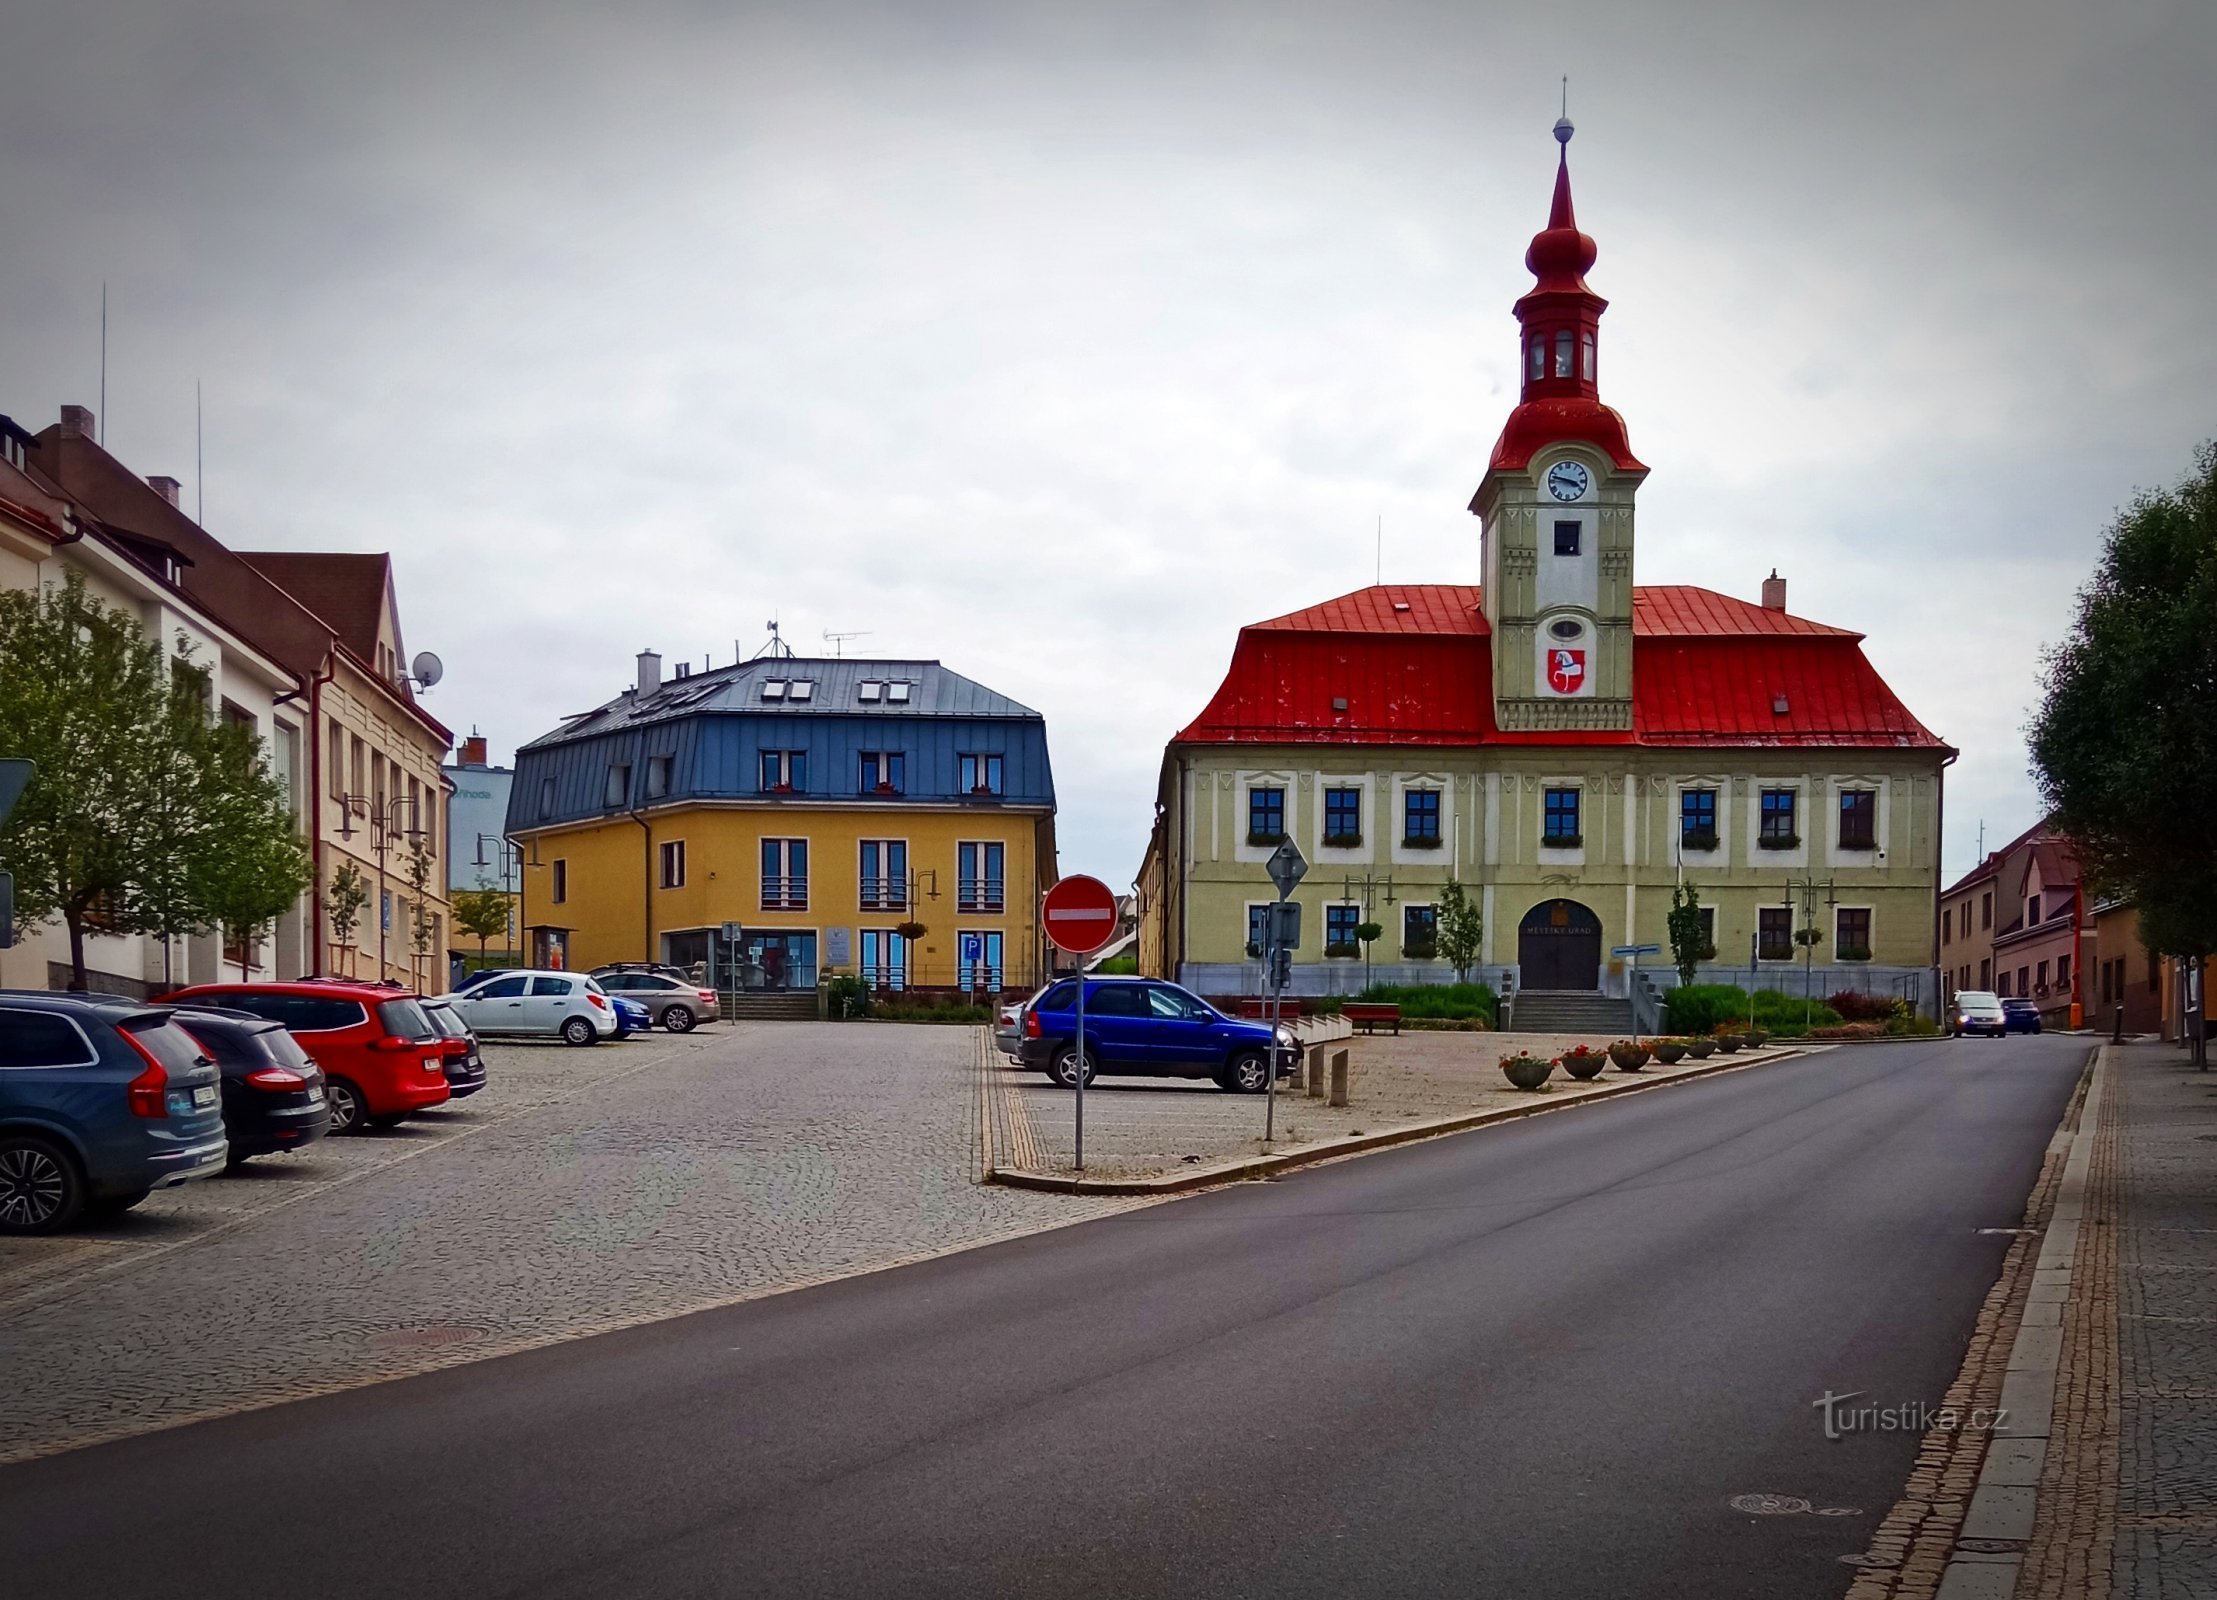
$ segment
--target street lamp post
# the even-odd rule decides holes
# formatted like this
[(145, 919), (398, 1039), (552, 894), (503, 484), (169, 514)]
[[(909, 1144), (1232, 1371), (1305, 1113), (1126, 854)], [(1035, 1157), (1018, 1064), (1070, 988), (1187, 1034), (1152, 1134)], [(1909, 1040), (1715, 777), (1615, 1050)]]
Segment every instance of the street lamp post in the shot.
[[(348, 817), (359, 815), (370, 823), (378, 875), (377, 912), (379, 923), (378, 953), (380, 983), (384, 980), (386, 969), (387, 876), (386, 857), (394, 837), (404, 835), (412, 841), (422, 837), (419, 803), (396, 797), (389, 799), (359, 794), (342, 795), (342, 835), (350, 838), (352, 829), (343, 825)], [(403, 828), (401, 820), (405, 813), (408, 824)]]
[(508, 952), (512, 955), (520, 953), (519, 938), (516, 882), (520, 877), (522, 848), (504, 835), (478, 832), (475, 837), (475, 866), (482, 867), (492, 865), (485, 854), (488, 840), (499, 849), (499, 883), (507, 902), (507, 931), (505, 937)]
[[(1343, 900), (1356, 900), (1359, 885), (1363, 924), (1371, 924), (1374, 896), (1382, 897), (1383, 902), (1388, 908), (1396, 904), (1393, 881), (1390, 873), (1380, 876), (1366, 870), (1359, 879), (1350, 873), (1343, 875)], [(1372, 941), (1364, 941), (1365, 969), (1365, 989), (1369, 989), (1372, 979), (1370, 950)]]
[(1835, 879), (1787, 879), (1785, 904), (1791, 921), (1794, 912), (1796, 891), (1800, 894), (1800, 925), (1794, 931), (1793, 940), (1802, 947), (1804, 961), (1805, 1029), (1813, 1023), (1813, 952), (1824, 936), (1814, 921), (1816, 894), (1822, 890), (1828, 910), (1837, 905)]

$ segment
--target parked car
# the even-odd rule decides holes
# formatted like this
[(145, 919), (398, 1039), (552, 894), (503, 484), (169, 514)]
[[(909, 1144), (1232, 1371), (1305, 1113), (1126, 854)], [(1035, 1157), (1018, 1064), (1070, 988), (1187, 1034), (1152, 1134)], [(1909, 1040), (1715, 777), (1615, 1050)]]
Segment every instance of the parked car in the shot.
[(633, 1034), (652, 1031), (652, 1015), (645, 1005), (626, 996), (610, 994), (609, 999), (617, 1020), (616, 1038), (620, 1040)]
[(2006, 1032), (2040, 1034), (2043, 1028), (2041, 1012), (2036, 1002), (2028, 997), (2006, 997), (2001, 1000)]
[(1026, 1009), (1037, 1001), (1049, 986), (1044, 985), (1027, 999), (1001, 1004), (996, 1010), (995, 1044), (1004, 1054), (1015, 1060), (1021, 1060), (1023, 1020)]
[(445, 1040), (416, 997), (379, 985), (342, 980), (304, 979), (296, 981), (197, 985), (164, 996), (165, 1003), (214, 1005), (247, 1012), (282, 1024), (324, 1072), (332, 1135), (359, 1133), (364, 1126), (389, 1126), (452, 1098), (444, 1070)]
[(218, 1068), (196, 1040), (176, 1025), (169, 1011), (128, 1000), (25, 992), (0, 993), (0, 1235), (58, 1232), (86, 1214), (115, 1215), (141, 1202), (152, 1190), (219, 1173), (228, 1160)]
[(690, 985), (696, 981), (693, 975), (684, 968), (673, 964), (652, 962), (620, 962), (607, 964), (592, 969), (589, 975), (602, 982), (605, 988), (607, 978), (616, 974), (639, 973), (667, 977)]
[(283, 1026), (248, 1012), (208, 1007), (188, 1007), (175, 1010), (175, 1021), (217, 1062), (221, 1077), (223, 1123), (229, 1147), (228, 1165), (235, 1167), (257, 1155), (303, 1149), (324, 1137), (330, 1124), (324, 1074)]
[(595, 979), (572, 972), (520, 970), (504, 974), (493, 981), (443, 997), (470, 1028), (480, 1035), (558, 1036), (574, 1045), (589, 1045), (618, 1033), (618, 1024), (612, 1002)]
[(1996, 1037), (2003, 1037), (2009, 1029), (2002, 1003), (1995, 993), (1982, 991), (1961, 991), (1955, 997), (1949, 1031), (1956, 1036), (1983, 1033)]
[(1050, 985), (1025, 1008), (1021, 1059), (1068, 1088), (1099, 1074), (1211, 1078), (1227, 1091), (1258, 1094), (1267, 1088), (1273, 1055), (1280, 1077), (1292, 1072), (1300, 1059), (1300, 1046), (1290, 1029), (1272, 1026), (1228, 1017), (1190, 991), (1164, 981), (1094, 976), (1085, 980), (1086, 1038), (1082, 1062), (1075, 1040), (1077, 981), (1069, 977)]
[(647, 969), (629, 966), (593, 975), (604, 991), (615, 997), (626, 997), (647, 1006), (655, 1022), (671, 1033), (684, 1033), (703, 1022), (720, 1018), (720, 1002), (716, 991), (673, 973), (675, 969), (665, 968)]
[(476, 1036), (446, 1000), (428, 999), (422, 1002), (424, 1010), (445, 1042), (443, 1067), (452, 1099), (462, 1099), (481, 1090), (486, 1084), (486, 1068)]
[(493, 969), (487, 968), (468, 974), (449, 992), (457, 994), (466, 992), (482, 984), (506, 975), (515, 969)]

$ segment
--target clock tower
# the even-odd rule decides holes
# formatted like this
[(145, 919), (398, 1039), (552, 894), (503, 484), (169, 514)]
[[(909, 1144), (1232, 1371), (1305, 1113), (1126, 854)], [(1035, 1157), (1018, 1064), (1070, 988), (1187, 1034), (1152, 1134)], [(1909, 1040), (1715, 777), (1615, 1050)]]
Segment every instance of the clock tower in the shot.
[(1553, 129), (1562, 148), (1548, 226), (1532, 239), (1525, 261), (1537, 282), (1512, 308), (1521, 328), (1521, 396), (1504, 427), (1470, 509), (1482, 519), (1482, 601), (1490, 629), (1495, 719), (1501, 730), (1631, 730), (1634, 496), (1648, 469), (1631, 454), (1623, 418), (1598, 398), (1598, 323), (1608, 303), (1583, 281), (1597, 256), (1596, 243), (1576, 227), (1566, 159), (1573, 126), (1566, 116)]

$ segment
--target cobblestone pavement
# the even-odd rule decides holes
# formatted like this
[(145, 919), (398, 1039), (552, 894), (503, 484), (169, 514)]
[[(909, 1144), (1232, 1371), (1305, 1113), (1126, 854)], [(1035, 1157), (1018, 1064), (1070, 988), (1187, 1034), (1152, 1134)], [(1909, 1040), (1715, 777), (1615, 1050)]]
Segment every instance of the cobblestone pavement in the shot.
[[(1262, 1097), (1226, 1093), (1210, 1081), (1104, 1077), (1088, 1088), (1085, 1099), (1086, 1176), (1094, 1178), (1147, 1176), (1460, 1114), (1565, 1102), (1638, 1078), (1661, 1079), (1726, 1062), (1771, 1059), (1781, 1046), (1666, 1067), (1652, 1062), (1636, 1076), (1611, 1068), (1585, 1084), (1558, 1070), (1540, 1092), (1518, 1091), (1506, 1083), (1497, 1065), (1503, 1055), (1519, 1050), (1550, 1057), (1589, 1039), (1553, 1035), (1414, 1031), (1396, 1035), (1361, 1035), (1326, 1045), (1327, 1054), (1346, 1047), (1351, 1052), (1349, 1106), (1335, 1108), (1281, 1082), (1271, 1144), (1262, 1143), (1265, 1111)], [(1001, 1086), (999, 1165), (1031, 1171), (1071, 1172), (1075, 1138), (1075, 1096), (996, 1054), (995, 1078)]]
[(51, 1255), (10, 1249), (0, 1319), (0, 1461), (483, 1358), (1121, 1210), (1143, 1202), (1030, 1194), (978, 1184), (982, 1079), (978, 1030), (922, 1026), (751, 1023), (610, 1050), (490, 1046), (490, 1087), (416, 1141), (356, 1139), (287, 1162), (302, 1174), (197, 1183), (92, 1239), (54, 1241)]
[(2115, 1177), (2106, 1201), (2113, 1207), (2112, 1250), (2115, 1268), (2114, 1324), (2116, 1512), (2111, 1593), (2123, 1600), (2176, 1600), (2217, 1595), (2217, 1073), (2198, 1074), (2185, 1067), (2183, 1053), (2152, 1045), (2117, 1049), (2112, 1108)]

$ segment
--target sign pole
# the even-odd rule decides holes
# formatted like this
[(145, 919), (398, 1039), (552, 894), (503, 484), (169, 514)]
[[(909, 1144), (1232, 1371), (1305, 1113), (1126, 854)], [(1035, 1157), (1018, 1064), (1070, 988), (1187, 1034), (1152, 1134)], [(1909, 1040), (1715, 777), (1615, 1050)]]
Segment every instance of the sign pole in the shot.
[(1041, 902), (1041, 923), (1049, 940), (1073, 958), (1076, 992), (1074, 1058), (1074, 1170), (1083, 1171), (1083, 1104), (1089, 1058), (1085, 1027), (1085, 959), (1114, 940), (1118, 915), (1117, 897), (1100, 880), (1081, 875), (1062, 879), (1049, 889)]
[(1074, 1171), (1084, 1171), (1083, 1152), (1083, 1109), (1086, 1084), (1085, 971), (1082, 956), (1074, 956), (1076, 995), (1076, 1073), (1074, 1127)]

